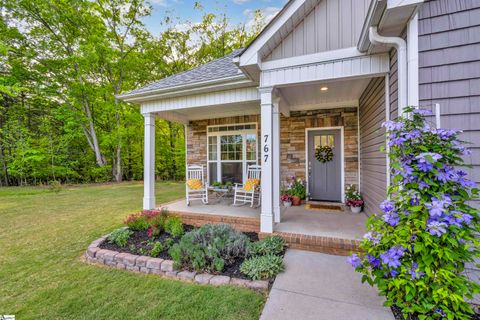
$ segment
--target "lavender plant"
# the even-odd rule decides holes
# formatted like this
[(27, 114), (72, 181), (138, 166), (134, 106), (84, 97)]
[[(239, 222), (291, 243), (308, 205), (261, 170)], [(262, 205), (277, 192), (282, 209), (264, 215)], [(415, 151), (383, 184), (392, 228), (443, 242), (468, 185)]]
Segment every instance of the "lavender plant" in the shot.
[(357, 271), (363, 273), (362, 281), (377, 286), (381, 294), (386, 296), (386, 306), (396, 305), (401, 309), (406, 319), (469, 319), (474, 312), (468, 301), (475, 294), (479, 292), (480, 286), (470, 281), (464, 272), (466, 263), (472, 262), (479, 254), (477, 234), (479, 225), (479, 211), (469, 205), (470, 201), (477, 198), (478, 192), (473, 182), (466, 178), (466, 174), (460, 167), (464, 165), (463, 157), (471, 152), (462, 145), (459, 139), (460, 131), (431, 127), (425, 119), (430, 112), (409, 107), (405, 110), (412, 116), (384, 123), (389, 139), (391, 165), (392, 169), (392, 183), (388, 190), (389, 199), (380, 204), (383, 214), (371, 216), (367, 223), (367, 232), (361, 245), (361, 255), (354, 254), (347, 259)]

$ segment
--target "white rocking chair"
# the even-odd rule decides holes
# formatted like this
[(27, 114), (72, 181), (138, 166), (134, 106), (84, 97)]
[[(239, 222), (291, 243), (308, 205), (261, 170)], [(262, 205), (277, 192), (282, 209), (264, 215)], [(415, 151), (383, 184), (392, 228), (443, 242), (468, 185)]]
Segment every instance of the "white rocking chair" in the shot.
[(207, 186), (205, 183), (204, 174), (204, 170), (203, 166), (193, 165), (187, 166), (186, 195), (186, 202), (188, 207), (191, 200), (201, 200), (203, 204), (208, 204), (208, 191)]
[(255, 200), (257, 200), (257, 207), (260, 206), (261, 198), (260, 194), (261, 174), (261, 166), (257, 165), (252, 165), (247, 168), (247, 180), (245, 184), (235, 184), (234, 195), (234, 206), (241, 205), (250, 204), (250, 207), (254, 207)]

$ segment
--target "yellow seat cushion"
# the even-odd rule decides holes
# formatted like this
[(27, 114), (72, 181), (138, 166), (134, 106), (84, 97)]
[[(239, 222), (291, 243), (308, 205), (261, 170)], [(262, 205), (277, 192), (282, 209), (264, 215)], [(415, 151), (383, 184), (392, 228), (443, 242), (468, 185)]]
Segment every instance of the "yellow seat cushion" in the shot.
[(202, 189), (202, 182), (198, 179), (190, 179), (187, 181), (187, 185), (189, 189), (193, 190), (197, 190)]
[(245, 184), (243, 188), (246, 191), (252, 191), (255, 186), (259, 186), (260, 182), (260, 180), (255, 178), (249, 178)]

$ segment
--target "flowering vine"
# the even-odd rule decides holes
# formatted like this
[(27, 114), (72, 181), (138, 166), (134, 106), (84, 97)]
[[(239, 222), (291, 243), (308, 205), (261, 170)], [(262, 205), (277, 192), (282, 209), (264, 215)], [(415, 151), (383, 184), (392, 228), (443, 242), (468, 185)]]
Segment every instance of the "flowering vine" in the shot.
[(466, 172), (459, 168), (465, 164), (462, 157), (471, 154), (459, 139), (461, 131), (450, 129), (433, 128), (424, 118), (430, 115), (429, 111), (416, 109), (410, 107), (405, 110), (411, 116), (400, 118), (396, 121), (388, 121), (383, 124), (387, 132), (390, 152), (392, 183), (388, 190), (389, 199), (384, 201), (380, 207), (384, 214), (370, 216), (367, 223), (367, 232), (360, 247), (361, 254), (354, 254), (347, 259), (357, 271), (363, 273), (362, 280), (377, 286), (381, 294), (386, 295), (386, 306), (396, 305), (401, 309), (405, 317), (411, 319), (470, 319), (473, 312), (468, 300), (480, 290), (479, 285), (470, 281), (464, 272), (466, 263), (472, 263), (479, 254), (477, 235), (479, 223), (478, 210), (469, 205), (470, 201), (478, 198), (478, 192), (474, 182), (466, 178)]

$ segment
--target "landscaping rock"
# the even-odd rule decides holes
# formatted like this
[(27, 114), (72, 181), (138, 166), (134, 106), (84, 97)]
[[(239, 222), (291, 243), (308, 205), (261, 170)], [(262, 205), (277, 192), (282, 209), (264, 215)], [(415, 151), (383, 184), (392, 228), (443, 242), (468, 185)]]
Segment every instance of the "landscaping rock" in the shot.
[(253, 280), (249, 282), (248, 287), (252, 289), (259, 290), (267, 290), (269, 285), (268, 281), (258, 280)]
[(116, 264), (116, 268), (119, 269), (124, 269), (126, 268), (125, 264), (118, 262)]
[(151, 274), (162, 275), (162, 277), (165, 273), (159, 269), (149, 269), (149, 273)]
[[(161, 270), (161, 265), (164, 261), (163, 259), (157, 258), (148, 258), (148, 260), (146, 262), (146, 267), (152, 269), (156, 269)], [(137, 266), (138, 264), (138, 258), (137, 260)]]
[(139, 268), (143, 267), (147, 267), (146, 266), (147, 261), (151, 258), (147, 256), (139, 256), (138, 258), (137, 256), (136, 262), (136, 266), (141, 267)]
[(233, 278), (232, 276), (230, 283), (237, 286), (248, 287), (249, 287), (251, 280), (237, 278)]
[(217, 275), (211, 278), (209, 282), (212, 285), (217, 286), (229, 284), (230, 280), (230, 277), (227, 276)]
[(165, 277), (170, 278), (177, 278), (178, 271), (168, 271), (164, 273)]
[(124, 257), (123, 255), (123, 263), (127, 266), (135, 266), (136, 260), (138, 256), (126, 253)]
[(128, 265), (127, 264), (126, 269), (130, 271), (139, 272), (139, 267), (135, 266), (132, 266)]
[(169, 260), (164, 260), (161, 264), (161, 271), (168, 272), (170, 272), (174, 270), (173, 267), (173, 261)]
[(202, 284), (208, 284), (211, 278), (213, 278), (213, 275), (205, 273), (201, 273), (203, 274), (197, 274), (195, 277), (195, 282)]
[(104, 261), (109, 262), (114, 262), (114, 257), (119, 253), (114, 251), (109, 250), (105, 250), (107, 251), (103, 253), (103, 257)]
[(193, 281), (195, 277), (196, 273), (197, 272), (186, 271), (182, 271), (177, 274), (177, 277), (184, 280)]
[(142, 273), (149, 274), (151, 269), (150, 269), (146, 267), (140, 267), (140, 272)]
[(87, 250), (87, 256), (93, 258), (95, 258), (95, 254), (100, 250), (98, 247), (89, 247)]
[(102, 264), (104, 259), (104, 254), (110, 251), (110, 250), (101, 249), (97, 251), (95, 257), (98, 260), (102, 260)]

